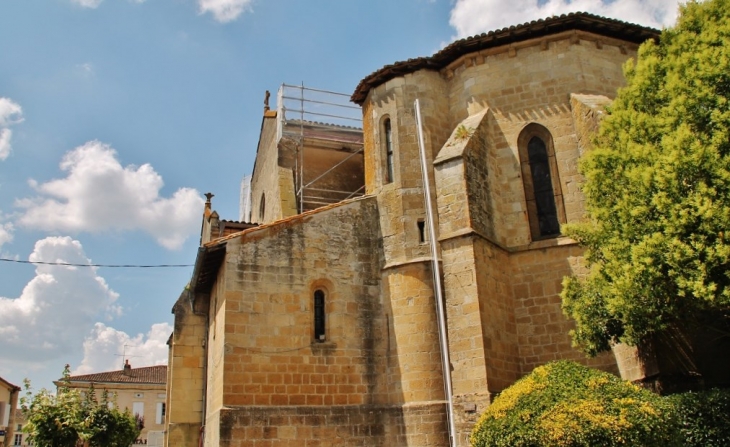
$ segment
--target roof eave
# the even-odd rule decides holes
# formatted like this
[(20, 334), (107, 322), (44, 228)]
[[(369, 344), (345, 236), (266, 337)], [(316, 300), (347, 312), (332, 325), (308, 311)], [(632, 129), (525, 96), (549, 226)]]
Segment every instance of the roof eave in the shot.
[(655, 29), (586, 13), (571, 13), (517, 25), (455, 41), (431, 57), (423, 57), (395, 63), (384, 67), (372, 73), (360, 81), (351, 97), (351, 101), (359, 105), (364, 103), (370, 90), (392, 79), (424, 69), (439, 71), (463, 55), (489, 48), (502, 46), (572, 30), (589, 32), (638, 44), (650, 39), (658, 39), (660, 31)]
[(191, 302), (194, 304), (195, 296), (199, 293), (209, 293), (217, 276), (218, 271), (222, 262), (225, 257), (227, 244), (225, 240), (217, 244), (200, 247), (198, 251), (192, 277), (189, 286), (189, 291), (192, 292)]

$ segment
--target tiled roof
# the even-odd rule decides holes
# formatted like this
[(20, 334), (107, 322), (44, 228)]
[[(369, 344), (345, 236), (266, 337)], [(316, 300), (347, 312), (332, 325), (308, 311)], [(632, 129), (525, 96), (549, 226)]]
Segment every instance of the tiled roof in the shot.
[(530, 39), (547, 36), (570, 30), (585, 31), (638, 44), (650, 39), (656, 39), (659, 34), (658, 30), (587, 13), (577, 12), (534, 21), (493, 31), (455, 41), (431, 57), (421, 57), (388, 65), (372, 73), (359, 82), (350, 100), (362, 106), (370, 89), (381, 85), (389, 80), (424, 69), (437, 70), (443, 69), (463, 55)]
[(21, 388), (7, 381), (1, 377), (0, 378), (0, 384), (4, 384), (6, 388), (10, 389), (11, 390), (20, 390)]
[(159, 365), (150, 367), (132, 368), (125, 374), (125, 370), (121, 370), (83, 375), (71, 376), (68, 381), (72, 382), (121, 383), (134, 383), (157, 384), (165, 384), (167, 376), (167, 365)]

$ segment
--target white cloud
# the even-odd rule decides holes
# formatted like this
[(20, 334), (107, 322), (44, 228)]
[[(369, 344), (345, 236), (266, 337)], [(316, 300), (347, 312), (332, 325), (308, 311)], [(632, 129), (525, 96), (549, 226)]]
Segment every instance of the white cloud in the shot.
[(253, 0), (198, 0), (200, 14), (204, 14), (209, 12), (213, 14), (214, 18), (218, 21), (224, 23), (232, 21), (238, 18), (245, 10), (250, 10), (250, 6)]
[(96, 323), (94, 327), (83, 343), (84, 351), (84, 357), (80, 365), (73, 371), (75, 375), (117, 370), (122, 369), (124, 354), (134, 368), (138, 367), (167, 364), (168, 354), (168, 347), (166, 343), (173, 330), (172, 326), (167, 323), (153, 324), (148, 334), (141, 334), (131, 337), (126, 333), (107, 326), (102, 323)]
[[(26, 285), (18, 298), (0, 298), (0, 364), (11, 364), (28, 367), (38, 367), (54, 360), (66, 358), (80, 346), (89, 328), (101, 317), (119, 314), (121, 309), (114, 304), (118, 296), (97, 273), (97, 268), (48, 265), (36, 265), (35, 277)], [(90, 262), (79, 242), (68, 237), (49, 237), (36, 242), (34, 249), (28, 259), (34, 262), (59, 262), (85, 264)]]
[(78, 5), (82, 7), (90, 8), (94, 9), (98, 7), (102, 1), (103, 0), (71, 0), (71, 2)]
[(676, 20), (679, 4), (677, 0), (616, 0), (612, 1), (592, 0), (515, 0), (507, 2), (500, 0), (457, 0), (450, 14), (450, 23), (457, 31), (457, 39), (473, 35), (556, 15), (581, 11), (651, 27), (672, 26)]
[(4, 97), (0, 97), (0, 127), (7, 127), (11, 125), (16, 124), (23, 121), (22, 114), (22, 108), (16, 103), (10, 99)]
[(12, 223), (0, 223), (0, 247), (6, 243), (13, 241), (13, 236), (14, 228)]
[(8, 98), (0, 97), (0, 160), (5, 160), (9, 155), (11, 151), (11, 143), (10, 143), (12, 132), (9, 127), (23, 121), (22, 112), (22, 108), (15, 102)]
[(60, 164), (61, 170), (68, 172), (66, 177), (39, 184), (34, 179), (30, 182), (40, 196), (16, 201), (17, 206), (24, 209), (18, 221), (23, 226), (49, 231), (68, 232), (100, 232), (114, 230), (130, 231), (141, 230), (153, 236), (159, 244), (169, 249), (179, 249), (186, 239), (199, 230), (203, 201), (196, 189), (180, 188), (169, 198), (160, 197), (159, 192), (163, 185), (163, 180), (149, 164), (123, 167), (116, 158), (116, 151), (107, 145), (94, 140), (67, 153)]
[(89, 62), (85, 62), (87, 63), (77, 64), (75, 67), (76, 72), (82, 77), (86, 78), (90, 78), (94, 76), (95, 72), (94, 65)]

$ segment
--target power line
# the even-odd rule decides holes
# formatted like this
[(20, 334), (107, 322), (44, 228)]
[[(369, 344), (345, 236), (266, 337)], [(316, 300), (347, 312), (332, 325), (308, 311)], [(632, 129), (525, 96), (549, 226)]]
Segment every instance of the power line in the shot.
[(0, 258), (0, 261), (7, 262), (24, 264), (43, 265), (63, 266), (80, 267), (94, 267), (117, 268), (170, 268), (193, 267), (193, 264), (165, 264), (149, 265), (127, 264), (83, 264), (59, 262), (29, 261), (10, 259), (4, 258)]

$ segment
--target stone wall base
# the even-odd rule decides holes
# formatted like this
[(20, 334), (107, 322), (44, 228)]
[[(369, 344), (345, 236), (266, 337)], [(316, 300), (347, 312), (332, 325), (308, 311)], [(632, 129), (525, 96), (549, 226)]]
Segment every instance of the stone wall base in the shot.
[(201, 425), (196, 423), (170, 423), (165, 438), (165, 447), (198, 447), (199, 444), (200, 430)]
[(448, 447), (448, 441), (445, 402), (438, 401), (401, 405), (324, 406), (288, 406), (284, 407), (266, 406), (227, 407), (220, 410), (220, 427), (206, 427), (206, 431), (220, 429), (218, 435), (211, 433), (211, 438), (218, 438), (220, 447), (324, 447), (328, 446), (347, 447)]

